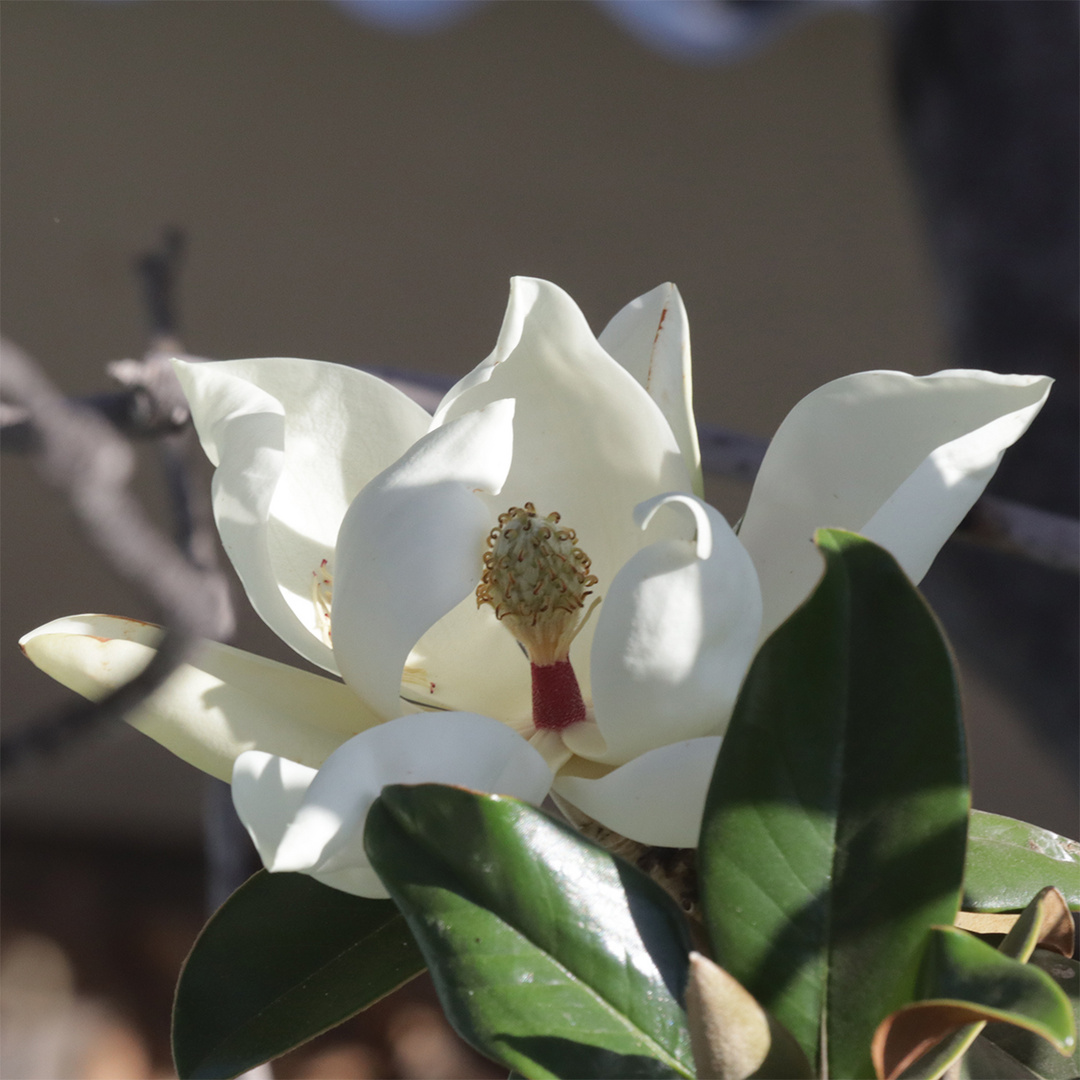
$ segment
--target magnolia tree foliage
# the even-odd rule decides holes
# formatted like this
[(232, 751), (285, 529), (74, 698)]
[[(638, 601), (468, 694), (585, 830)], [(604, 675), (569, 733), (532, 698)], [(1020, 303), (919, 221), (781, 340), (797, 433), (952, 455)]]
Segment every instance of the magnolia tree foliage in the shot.
[[(236, 1075), (341, 1021), (429, 966), (450, 1021), (475, 1047), (525, 1076), (899, 1077), (1075, 1075), (1073, 1011), (1077, 981), (1067, 908), (1080, 900), (1078, 846), (1028, 825), (970, 811), (956, 680), (949, 649), (914, 585), (1047, 398), (1049, 379), (956, 370), (923, 377), (873, 370), (830, 382), (797, 404), (775, 435), (737, 531), (704, 501), (691, 395), (688, 321), (676, 288), (664, 285), (627, 305), (596, 338), (572, 299), (549, 282), (516, 278), (495, 351), (448, 392), (432, 417), (385, 381), (346, 367), (285, 358), (177, 365), (202, 445), (216, 468), (213, 497), (219, 534), (256, 610), (285, 641), (339, 682), (209, 642), (130, 718), (133, 724), (206, 772), (232, 781), (234, 802), (266, 865), (214, 915), (187, 962), (178, 991), (173, 1033), (181, 1077)], [(122, 618), (82, 615), (44, 625), (21, 642), (33, 662), (86, 696), (99, 697), (146, 665), (160, 636), (156, 627)], [(956, 928), (959, 912), (1019, 912), (1002, 941)], [(959, 926), (987, 930), (979, 915), (959, 915)]]

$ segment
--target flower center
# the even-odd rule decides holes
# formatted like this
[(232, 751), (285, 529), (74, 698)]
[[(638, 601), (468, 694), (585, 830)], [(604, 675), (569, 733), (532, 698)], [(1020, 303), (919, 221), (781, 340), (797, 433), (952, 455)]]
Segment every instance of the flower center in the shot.
[(582, 611), (597, 577), (590, 573), (590, 559), (576, 544), (575, 530), (559, 526), (560, 515), (554, 512), (540, 518), (531, 502), (503, 513), (488, 538), (481, 583), (477, 589), (477, 604), (491, 604), (497, 617), (522, 645), (532, 665), (533, 719), (537, 729), (560, 730), (586, 718), (585, 706), (569, 657), (570, 645), (583, 624)]

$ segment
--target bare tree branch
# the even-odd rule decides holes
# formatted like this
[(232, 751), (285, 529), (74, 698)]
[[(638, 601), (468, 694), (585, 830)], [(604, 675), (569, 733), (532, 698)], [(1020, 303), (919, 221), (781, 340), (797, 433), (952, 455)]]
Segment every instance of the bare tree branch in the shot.
[(767, 439), (730, 431), (717, 426), (698, 423), (699, 444), (704, 472), (751, 485), (756, 477), (768, 445)]
[[(144, 395), (136, 390), (105, 392), (71, 399), (72, 404), (91, 411), (110, 423), (115, 430), (129, 438), (138, 439), (152, 438), (182, 428), (188, 417), (186, 410), (179, 420), (173, 414), (162, 415), (161, 410), (147, 408)], [(32, 452), (38, 448), (36, 431), (25, 406), (11, 402), (0, 402), (0, 450), (6, 452), (25, 453)]]
[(115, 569), (153, 599), (169, 627), (157, 653), (142, 673), (98, 703), (81, 703), (61, 716), (33, 726), (0, 744), (5, 770), (49, 748), (74, 733), (130, 712), (172, 673), (199, 637), (226, 638), (234, 631), (234, 621), (225, 577), (203, 558), (202, 564), (189, 560), (150, 523), (126, 487), (134, 470), (134, 451), (92, 406), (66, 401), (22, 351), (7, 341), (0, 343), (0, 391), (11, 405), (22, 410), (33, 434), (27, 440), (36, 455), (41, 475), (66, 498), (90, 543), (107, 557)]
[(161, 246), (143, 253), (135, 259), (135, 265), (143, 290), (145, 309), (149, 318), (151, 337), (157, 339), (177, 336), (179, 325), (176, 298), (178, 290), (179, 273), (186, 246), (186, 238), (182, 230), (171, 226), (164, 231)]
[(959, 540), (1000, 550), (1055, 569), (1076, 573), (1080, 571), (1080, 523), (1068, 517), (995, 496), (984, 495), (975, 505), (954, 536)]

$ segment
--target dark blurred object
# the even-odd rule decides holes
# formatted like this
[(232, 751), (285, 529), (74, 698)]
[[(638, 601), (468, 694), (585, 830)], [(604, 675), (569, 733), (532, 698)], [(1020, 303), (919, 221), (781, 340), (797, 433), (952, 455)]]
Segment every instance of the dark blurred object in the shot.
[[(0, 1075), (6, 1080), (52, 1080), (57, 1077), (120, 1080), (176, 1077), (171, 1067), (169, 1020), (177, 972), (204, 921), (202, 899), (207, 882), (205, 861), (196, 851), (34, 833), (3, 834), (5, 892), (0, 921), (0, 1021)], [(505, 1077), (507, 1071), (484, 1060), (454, 1035), (442, 1015), (430, 977), (424, 974), (351, 1020), (291, 1052), (272, 1068), (275, 1075), (292, 1080), (326, 1080), (331, 1077), (421, 1080)]]
[[(1025, 437), (1007, 454), (990, 491), (1075, 518), (1080, 494), (1080, 426), (1077, 365), (1080, 343), (1080, 7), (1072, 0), (973, 0), (963, 3), (930, 2), (901, 2), (888, 9), (899, 127), (927, 219), (953, 357), (958, 366), (1052, 375), (1057, 381), (1046, 408)], [(1036, 565), (1004, 562), (995, 552), (944, 551), (924, 586), (961, 652), (1009, 696), (1022, 705), (1034, 729), (1074, 785), (1078, 762), (1078, 600), (1075, 579)]]
[(1080, 475), (1077, 390), (1080, 341), (1080, 8), (1073, 0), (976, 0), (959, 4), (930, 2), (902, 3), (892, 10), (892, 45), (900, 128), (927, 218), (954, 358), (961, 365), (999, 371), (1050, 374), (1059, 381), (1046, 407), (1029, 434), (1006, 457), (995, 482), (997, 493), (1077, 517)]
[(177, 296), (179, 275), (186, 244), (186, 239), (182, 231), (174, 226), (164, 230), (160, 247), (143, 252), (134, 262), (143, 287), (144, 303), (149, 319), (151, 336), (175, 336), (178, 332)]

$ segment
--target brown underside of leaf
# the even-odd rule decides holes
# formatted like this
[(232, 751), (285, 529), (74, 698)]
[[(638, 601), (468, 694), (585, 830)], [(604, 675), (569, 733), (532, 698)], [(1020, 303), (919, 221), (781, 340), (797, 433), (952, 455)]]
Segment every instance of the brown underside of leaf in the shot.
[(985, 913), (961, 911), (957, 916), (955, 924), (958, 928), (977, 934), (1007, 934), (1019, 919), (1019, 913)]
[[(1058, 889), (1049, 886), (1041, 895), (1042, 917), (1037, 946), (1055, 951), (1066, 957), (1072, 957), (1076, 945), (1075, 936), (1075, 924), (1066, 899)], [(987, 913), (960, 911), (954, 923), (959, 928), (973, 933), (988, 935), (1008, 933), (1020, 918), (1020, 913)]]
[(766, 1059), (771, 1043), (768, 1021), (764, 1012), (752, 996), (727, 972), (699, 953), (693, 952), (690, 956), (690, 974), (686, 990), (686, 1006), (692, 1046), (699, 1080), (747, 1080)]
[(946, 1037), (967, 1024), (985, 1021), (988, 1016), (978, 1009), (937, 1002), (927, 1002), (910, 1005), (893, 1013), (879, 1025), (872, 1043), (872, 1057), (879, 1080), (896, 1080), (904, 1070)]
[(1074, 921), (1066, 899), (1057, 888), (1049, 888), (1043, 898), (1043, 916), (1037, 946), (1057, 952), (1063, 956), (1071, 958), (1076, 946)]

